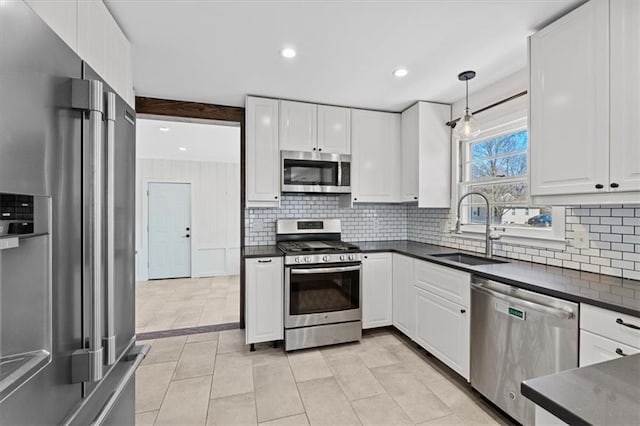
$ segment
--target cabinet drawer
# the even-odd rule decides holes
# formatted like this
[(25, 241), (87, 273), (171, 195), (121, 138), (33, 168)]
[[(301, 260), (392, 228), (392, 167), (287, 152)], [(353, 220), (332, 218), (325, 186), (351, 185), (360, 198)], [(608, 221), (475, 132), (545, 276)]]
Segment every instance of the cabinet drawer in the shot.
[(635, 348), (589, 332), (581, 329), (580, 336), (580, 347), (579, 366), (581, 367), (618, 358), (622, 356), (638, 353), (640, 349)]
[(615, 312), (585, 304), (581, 304), (580, 328), (599, 335), (636, 348), (640, 348), (640, 318)]
[(415, 266), (415, 285), (425, 290), (435, 294), (447, 300), (451, 301), (464, 307), (469, 307), (470, 295), (470, 274), (446, 267), (423, 261), (416, 261)]

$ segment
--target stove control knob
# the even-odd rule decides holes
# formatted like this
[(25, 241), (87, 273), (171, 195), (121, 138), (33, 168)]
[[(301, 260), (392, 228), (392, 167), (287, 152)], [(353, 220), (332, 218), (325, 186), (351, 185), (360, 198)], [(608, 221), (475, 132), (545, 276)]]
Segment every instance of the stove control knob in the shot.
[(322, 259), (324, 262), (328, 262), (330, 260), (330, 256), (326, 255), (322, 257)]
[(300, 257), (295, 257), (294, 259), (295, 263), (300, 263), (301, 260)]
[(304, 259), (305, 264), (306, 263), (310, 263), (311, 262), (311, 258), (308, 256), (307, 255)]
[(344, 261), (348, 258), (344, 255), (340, 255), (339, 259), (342, 261)]
[(350, 260), (354, 260), (354, 256), (355, 255), (351, 254), (349, 256), (348, 254), (348, 259)]

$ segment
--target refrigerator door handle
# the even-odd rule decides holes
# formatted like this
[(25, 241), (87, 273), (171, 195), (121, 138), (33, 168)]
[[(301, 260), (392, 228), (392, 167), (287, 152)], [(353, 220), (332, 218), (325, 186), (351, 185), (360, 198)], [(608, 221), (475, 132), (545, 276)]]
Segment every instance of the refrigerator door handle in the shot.
[(73, 79), (72, 84), (72, 107), (83, 111), (87, 119), (84, 124), (87, 128), (85, 132), (87, 138), (83, 142), (83, 180), (85, 184), (83, 190), (83, 228), (82, 232), (84, 273), (83, 274), (83, 292), (90, 295), (89, 307), (85, 307), (90, 314), (84, 319), (90, 323), (83, 327), (86, 340), (83, 344), (83, 348), (72, 353), (72, 383), (99, 381), (103, 376), (102, 315), (102, 283), (103, 279), (102, 260), (103, 255), (102, 251), (103, 237), (102, 233), (103, 153), (103, 115), (104, 107), (103, 86), (102, 82), (95, 80)]
[(106, 135), (107, 167), (106, 180), (107, 194), (106, 198), (107, 224), (106, 252), (107, 263), (106, 286), (106, 335), (103, 339), (106, 352), (105, 361), (105, 365), (112, 365), (116, 360), (116, 338), (114, 320), (114, 296), (115, 274), (115, 156), (115, 131), (116, 109), (116, 100), (115, 93), (109, 91), (106, 95)]
[(102, 425), (107, 418), (111, 411), (118, 401), (119, 397), (126, 388), (128, 384), (132, 379), (137, 369), (150, 349), (150, 345), (135, 346), (131, 353), (128, 354), (128, 361), (134, 360), (112, 393), (109, 399), (95, 418), (91, 423), (92, 426), (97, 425)]

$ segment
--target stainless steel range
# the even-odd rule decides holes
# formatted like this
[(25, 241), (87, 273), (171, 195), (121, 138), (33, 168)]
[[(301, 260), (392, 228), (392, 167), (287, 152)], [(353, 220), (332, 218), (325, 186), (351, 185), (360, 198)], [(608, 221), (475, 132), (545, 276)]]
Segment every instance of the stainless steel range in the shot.
[(341, 224), (339, 219), (310, 219), (290, 220), (277, 221), (277, 238), (278, 246), (285, 254), (285, 298), (284, 303), (285, 351), (338, 343), (360, 340), (362, 335), (362, 316), (361, 255), (358, 246), (341, 241)]

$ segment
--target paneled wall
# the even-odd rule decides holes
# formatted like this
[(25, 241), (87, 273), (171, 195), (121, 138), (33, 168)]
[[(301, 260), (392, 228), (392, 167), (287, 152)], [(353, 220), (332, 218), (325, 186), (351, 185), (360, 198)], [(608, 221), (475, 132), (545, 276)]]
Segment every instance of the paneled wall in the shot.
[(147, 223), (148, 207), (147, 188), (149, 182), (178, 182), (191, 183), (192, 237), (191, 263), (192, 277), (199, 277), (238, 274), (240, 265), (240, 164), (225, 163), (146, 159), (137, 159), (136, 186), (136, 277), (138, 281), (148, 279), (148, 248)]

